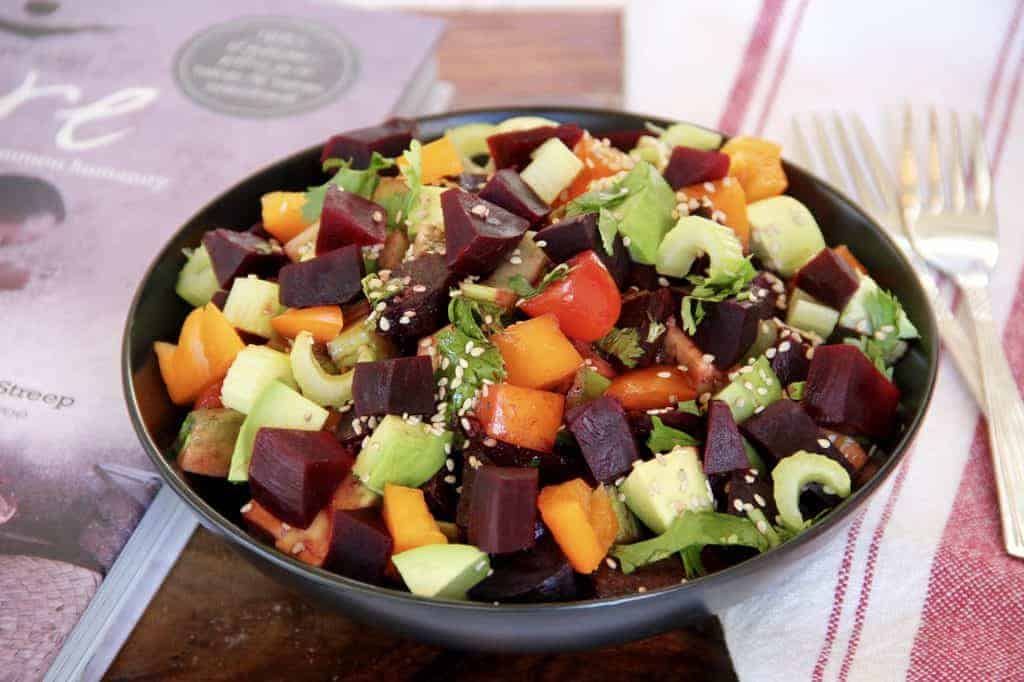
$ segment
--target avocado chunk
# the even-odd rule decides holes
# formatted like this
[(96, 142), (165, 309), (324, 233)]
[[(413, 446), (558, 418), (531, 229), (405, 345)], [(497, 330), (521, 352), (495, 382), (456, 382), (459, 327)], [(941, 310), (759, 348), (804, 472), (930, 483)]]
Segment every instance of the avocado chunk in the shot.
[(742, 266), (744, 258), (741, 244), (731, 229), (703, 217), (694, 215), (681, 217), (674, 227), (665, 236), (657, 250), (656, 269), (659, 274), (675, 277), (682, 277), (689, 273), (697, 256), (707, 255), (710, 261), (709, 273), (735, 272)]
[(221, 399), (223, 404), (244, 414), (250, 414), (257, 399), (271, 383), (278, 381), (291, 388), (295, 388), (296, 384), (292, 371), (292, 365), (288, 355), (263, 345), (248, 345), (237, 354), (225, 377), (221, 392)]
[(827, 339), (835, 328), (840, 316), (839, 312), (825, 305), (800, 289), (795, 289), (790, 299), (786, 321), (787, 325), (803, 332), (812, 333), (822, 340)]
[(328, 411), (304, 397), (282, 382), (275, 380), (270, 383), (257, 398), (241, 426), (233, 451), (228, 479), (233, 482), (247, 482), (255, 437), (260, 428), (267, 427), (316, 431), (321, 429), (327, 418)]
[(368, 488), (381, 494), (386, 483), (417, 488), (428, 480), (444, 465), (453, 435), (446, 431), (437, 432), (434, 427), (395, 415), (387, 415), (380, 422), (359, 453), (353, 471)]
[(810, 453), (800, 450), (792, 455), (781, 459), (772, 472), (774, 484), (774, 496), (782, 525), (795, 532), (799, 532), (809, 525), (804, 519), (799, 508), (799, 498), (804, 488), (811, 483), (820, 483), (825, 493), (844, 498), (849, 497), (851, 490), (851, 479), (845, 468), (835, 460), (823, 455)]
[(639, 568), (664, 559), (677, 552), (684, 552), (692, 558), (686, 562), (688, 577), (700, 571), (700, 562), (692, 557), (699, 556), (699, 550), (707, 545), (741, 545), (764, 551), (769, 547), (768, 539), (759, 532), (754, 524), (748, 519), (732, 515), (708, 511), (683, 511), (663, 533), (654, 538), (629, 545), (615, 546), (610, 553), (618, 559), (623, 572), (628, 574)]
[(177, 442), (177, 461), (182, 470), (192, 473), (215, 477), (226, 477), (229, 471), (235, 443), (245, 415), (229, 408), (198, 409), (190, 413), (183, 424)]
[(661, 135), (660, 139), (672, 147), (679, 146), (688, 147), (705, 151), (711, 151), (719, 149), (722, 143), (722, 137), (719, 133), (687, 123), (677, 123), (668, 127)]
[(697, 453), (697, 449), (692, 446), (677, 446), (672, 450), (651, 460), (635, 463), (632, 471), (619, 488), (629, 509), (649, 528), (656, 533), (664, 533), (677, 516), (684, 511), (701, 511), (713, 509), (714, 498)]
[(439, 544), (422, 546), (393, 555), (392, 561), (411, 593), (421, 596), (465, 600), (468, 590), (484, 579), (490, 570), (489, 557), (475, 546), (461, 544)]
[(782, 397), (782, 387), (767, 358), (762, 355), (753, 362), (740, 368), (730, 383), (712, 399), (724, 401), (729, 405), (734, 421), (739, 424), (757, 412), (778, 400)]
[(751, 225), (751, 249), (767, 268), (787, 278), (791, 276), (826, 246), (819, 226), (808, 208), (793, 197), (782, 195), (754, 202), (747, 207), (749, 221)]
[(618, 523), (618, 532), (614, 540), (615, 544), (635, 542), (642, 537), (642, 530), (639, 521), (626, 505), (619, 492), (612, 485), (605, 485), (605, 490)]

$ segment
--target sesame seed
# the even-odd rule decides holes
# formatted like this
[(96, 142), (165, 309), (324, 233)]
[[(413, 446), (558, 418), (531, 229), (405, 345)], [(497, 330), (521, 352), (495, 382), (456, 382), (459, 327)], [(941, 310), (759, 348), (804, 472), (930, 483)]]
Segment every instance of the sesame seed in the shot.
[(443, 479), (445, 483), (452, 485), (456, 484), (457, 478), (453, 475), (446, 475)]
[(671, 372), (667, 371), (661, 371), (657, 373), (658, 378), (667, 379), (672, 377)]
[(637, 589), (638, 593), (644, 593), (648, 590), (647, 589), (646, 587), (641, 585)]
[(459, 368), (463, 369), (464, 370), (469, 368), (469, 365), (467, 360), (463, 358), (460, 358), (458, 362)]
[(303, 552), (305, 549), (304, 543), (298, 542), (293, 546), (291, 550), (292, 554), (297, 555)]
[(482, 440), (484, 446), (491, 448), (496, 447), (497, 441), (491, 437), (487, 437)]
[(471, 213), (477, 216), (482, 217), (486, 217), (489, 213), (489, 209), (486, 205), (482, 204), (475, 204), (470, 210)]
[(757, 406), (754, 411), (755, 414), (759, 414), (765, 410), (765, 406), (761, 405)]
[(738, 511), (742, 512), (743, 510), (743, 503), (740, 499), (735, 499), (733, 503), (733, 505), (736, 511)]
[(668, 287), (670, 283), (669, 282), (667, 278), (663, 277), (659, 277), (657, 281), (658, 281), (659, 286), (664, 287)]
[(547, 242), (544, 240), (537, 240), (536, 242), (535, 240), (535, 245), (539, 248), (543, 248), (547, 246)]
[(481, 347), (478, 347), (473, 349), (469, 352), (472, 357), (479, 357), (483, 355), (487, 350)]
[(758, 387), (756, 391), (758, 395), (762, 395), (763, 396), (768, 394), (768, 390), (764, 387)]
[(772, 359), (776, 356), (777, 352), (778, 351), (774, 348), (769, 348), (765, 351), (765, 355), (767, 359)]
[(716, 357), (712, 354), (704, 354), (702, 357), (703, 362), (707, 363), (708, 364), (714, 363)]
[(744, 478), (747, 483), (749, 484), (753, 484), (756, 480), (754, 476), (747, 474)]
[(373, 211), (371, 215), (372, 220), (375, 222), (381, 222), (383, 219), (383, 214), (379, 211)]
[(406, 325), (410, 324), (411, 320), (406, 316), (403, 315), (403, 316), (399, 318), (398, 323), (401, 325)]
[(716, 189), (715, 185), (713, 183), (709, 182), (705, 182), (703, 185), (704, 190), (708, 192), (709, 193), (714, 193)]
[(523, 259), (519, 255), (514, 255), (509, 258), (509, 263), (513, 265), (520, 265), (523, 263)]
[(463, 430), (467, 431), (467, 432), (471, 430), (471, 425), (468, 419), (464, 417), (460, 420), (461, 427), (462, 425)]
[(383, 331), (388, 331), (390, 328), (390, 322), (385, 318), (381, 318), (379, 324), (379, 328)]
[(241, 513), (245, 514), (251, 511), (253, 507), (252, 503), (250, 502), (251, 503), (247, 503), (240, 509)]
[(790, 350), (791, 346), (790, 341), (783, 341), (778, 348), (779, 352), (786, 352)]
[(621, 493), (619, 493), (618, 496), (619, 501), (624, 502), (626, 501), (626, 497), (625, 494)]
[(754, 495), (754, 499), (757, 504), (762, 507), (766, 506), (766, 504), (765, 500), (760, 494), (756, 493)]
[(613, 558), (607, 556), (606, 560), (606, 564), (607, 564), (609, 568), (614, 569), (613, 570), (617, 568), (617, 564)]
[(482, 462), (475, 456), (471, 455), (468, 459), (468, 463), (470, 464), (471, 468), (476, 469), (480, 468), (482, 466)]

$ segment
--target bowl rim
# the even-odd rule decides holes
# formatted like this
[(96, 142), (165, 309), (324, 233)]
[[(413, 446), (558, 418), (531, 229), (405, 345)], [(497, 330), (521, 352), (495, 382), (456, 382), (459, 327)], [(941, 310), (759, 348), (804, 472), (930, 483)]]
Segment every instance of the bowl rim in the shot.
[[(717, 572), (670, 586), (620, 596), (561, 602), (515, 604), (509, 603), (498, 604), (418, 596), (408, 592), (358, 581), (302, 562), (262, 542), (222, 515), (202, 498), (174, 469), (146, 428), (135, 396), (131, 336), (136, 314), (146, 287), (156, 268), (161, 264), (170, 245), (193, 219), (261, 174), (276, 166), (293, 162), (323, 148), (320, 143), (267, 163), (224, 190), (195, 212), (170, 235), (152, 260), (139, 281), (126, 317), (121, 348), (122, 385), (129, 417), (140, 442), (164, 481), (205, 523), (249, 552), (285, 571), (329, 589), (343, 588), (372, 596), (457, 612), (519, 614), (600, 609), (695, 591), (717, 584), (743, 578), (789, 555), (840, 525), (880, 487), (903, 461), (930, 407), (937, 377), (939, 349), (935, 316), (929, 299), (925, 295), (910, 263), (887, 232), (854, 201), (828, 181), (788, 160), (783, 160), (829, 190), (840, 202), (845, 204), (888, 244), (901, 263), (903, 272), (912, 275), (911, 285), (925, 303), (923, 325), (918, 325), (921, 336), (931, 340), (927, 351), (928, 375), (921, 403), (886, 460), (870, 480), (807, 530), (776, 547)], [(574, 116), (609, 117), (628, 117), (666, 126), (678, 121), (625, 110), (596, 107), (521, 105), (462, 109), (412, 118), (419, 123), (430, 123), (448, 119), (552, 115), (569, 120)], [(693, 124), (727, 138), (726, 134), (709, 127)]]

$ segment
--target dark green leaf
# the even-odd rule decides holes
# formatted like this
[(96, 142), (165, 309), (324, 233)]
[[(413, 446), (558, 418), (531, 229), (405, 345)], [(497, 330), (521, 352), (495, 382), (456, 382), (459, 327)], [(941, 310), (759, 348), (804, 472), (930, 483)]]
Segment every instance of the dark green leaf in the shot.
[(702, 302), (720, 302), (737, 296), (748, 289), (757, 272), (748, 258), (744, 260), (742, 265), (735, 271), (712, 271), (707, 277), (692, 275), (687, 278), (695, 286), (690, 294), (683, 299), (682, 314), (684, 329), (688, 334), (693, 335), (705, 314)]
[(518, 296), (524, 299), (530, 299), (540, 294), (552, 284), (566, 278), (569, 274), (571, 270), (568, 264), (563, 263), (555, 267), (545, 275), (535, 288), (521, 275), (516, 275), (509, 279), (508, 285)]
[(339, 187), (345, 191), (357, 194), (365, 198), (371, 197), (379, 181), (379, 171), (394, 166), (394, 161), (386, 158), (375, 152), (372, 156), (367, 168), (359, 170), (351, 169), (349, 162), (338, 159), (328, 159), (324, 164), (324, 169), (339, 168), (334, 176), (322, 185), (309, 188), (306, 193), (306, 200), (302, 210), (304, 220), (311, 223), (318, 219), (322, 211), (323, 201), (330, 186), (334, 185)]
[(651, 415), (653, 429), (647, 440), (647, 446), (653, 453), (661, 453), (670, 451), (677, 446), (695, 446), (701, 444), (698, 440), (683, 431), (664, 425), (660, 417)]
[(619, 329), (614, 327), (607, 335), (596, 342), (597, 347), (604, 352), (618, 358), (622, 365), (628, 368), (634, 368), (638, 360), (644, 355), (644, 351), (640, 343), (638, 331), (634, 328)]

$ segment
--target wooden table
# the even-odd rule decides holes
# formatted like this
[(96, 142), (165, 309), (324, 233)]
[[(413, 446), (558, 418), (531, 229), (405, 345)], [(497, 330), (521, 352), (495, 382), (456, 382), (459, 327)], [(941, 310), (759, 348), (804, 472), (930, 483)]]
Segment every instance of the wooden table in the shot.
[[(542, 656), (468, 655), (410, 641), (351, 621), (268, 579), (239, 556), (225, 542), (200, 528), (190, 542), (109, 671), (108, 680), (214, 681), (219, 680), (470, 680), (626, 680), (735, 680), (717, 619), (628, 645), (584, 653)], [(618, 11), (530, 12), (437, 13), (451, 22), (440, 50), (440, 74), (457, 85), (456, 107), (538, 103), (613, 106), (621, 104), (622, 82), (621, 18)]]

